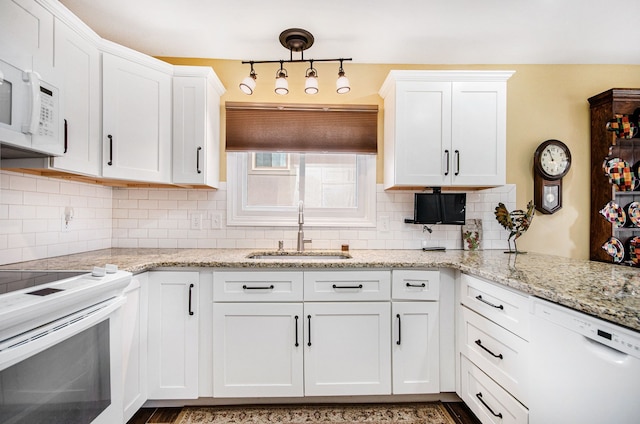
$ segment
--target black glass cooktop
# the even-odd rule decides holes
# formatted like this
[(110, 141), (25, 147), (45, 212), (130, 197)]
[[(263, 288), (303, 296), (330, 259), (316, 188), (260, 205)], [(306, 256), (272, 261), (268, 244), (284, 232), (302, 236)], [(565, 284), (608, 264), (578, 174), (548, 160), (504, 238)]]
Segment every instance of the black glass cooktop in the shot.
[(68, 278), (88, 273), (89, 271), (50, 271), (30, 270), (26, 271), (6, 270), (0, 270), (0, 295), (6, 293), (40, 285), (43, 284)]

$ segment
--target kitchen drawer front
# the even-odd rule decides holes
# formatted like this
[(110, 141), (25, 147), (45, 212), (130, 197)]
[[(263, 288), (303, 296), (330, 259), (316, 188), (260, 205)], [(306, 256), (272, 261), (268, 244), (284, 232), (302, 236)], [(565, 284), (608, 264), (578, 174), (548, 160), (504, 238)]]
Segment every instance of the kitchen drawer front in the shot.
[(303, 301), (303, 273), (299, 271), (286, 272), (278, 271), (261, 271), (257, 272), (243, 271), (214, 271), (213, 296), (214, 302), (274, 302)]
[(435, 301), (439, 300), (440, 272), (436, 270), (392, 270), (392, 298), (396, 300), (416, 300)]
[(461, 274), (461, 303), (471, 309), (521, 337), (528, 341), (529, 338), (529, 300), (528, 296), (466, 274)]
[(304, 301), (310, 301), (386, 301), (390, 300), (391, 288), (391, 271), (312, 271), (304, 272)]
[(529, 346), (528, 342), (465, 307), (461, 307), (463, 324), (461, 333), (459, 337), (461, 347), (460, 351), (476, 365), (521, 402), (527, 404), (526, 386), (527, 382), (527, 370), (529, 370)]
[(462, 354), (461, 361), (461, 398), (483, 424), (524, 424), (528, 423), (528, 410), (520, 403), (465, 357)]

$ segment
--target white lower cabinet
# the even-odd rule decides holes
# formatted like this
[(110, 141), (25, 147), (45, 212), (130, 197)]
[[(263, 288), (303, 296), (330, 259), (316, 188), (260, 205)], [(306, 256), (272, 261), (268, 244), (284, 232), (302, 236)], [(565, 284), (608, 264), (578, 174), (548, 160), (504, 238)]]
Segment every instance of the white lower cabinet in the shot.
[(466, 274), (462, 274), (459, 295), (457, 336), (459, 353), (460, 381), (459, 395), (483, 424), (494, 423), (514, 423), (523, 424), (528, 422), (527, 400), (529, 391), (527, 374), (530, 370), (530, 362), (528, 297), (524, 294)]
[(390, 302), (333, 302), (325, 303), (305, 303), (304, 308), (306, 333), (305, 338), (305, 395), (310, 396), (341, 395), (358, 395), (391, 394), (390, 319)]
[(392, 306), (393, 330), (393, 394), (440, 393), (439, 340), (439, 302), (393, 302)]
[(495, 424), (526, 424), (528, 421), (528, 410), (519, 402), (491, 378), (476, 366), (464, 356), (462, 356), (461, 365), (461, 398), (479, 419), (484, 424), (490, 423)]
[(214, 397), (290, 397), (303, 396), (303, 328), (302, 324), (303, 312), (302, 303), (216, 303), (214, 309), (214, 349), (213, 353)]
[(198, 298), (199, 272), (151, 271), (149, 275), (149, 309), (148, 344), (148, 375), (149, 379), (148, 394), (149, 399), (193, 399), (198, 397), (198, 359), (199, 345)]
[(122, 309), (123, 326), (122, 333), (123, 358), (122, 362), (123, 374), (123, 412), (125, 422), (129, 420), (144, 403), (147, 399), (147, 328), (148, 324), (147, 313), (148, 279), (148, 273), (134, 276), (131, 283), (124, 291), (126, 302)]

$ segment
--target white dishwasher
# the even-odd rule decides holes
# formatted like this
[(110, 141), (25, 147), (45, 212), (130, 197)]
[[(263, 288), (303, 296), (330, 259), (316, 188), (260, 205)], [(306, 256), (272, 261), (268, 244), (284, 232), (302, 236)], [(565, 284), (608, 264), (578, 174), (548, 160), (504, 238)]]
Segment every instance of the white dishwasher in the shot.
[(640, 424), (640, 333), (610, 323), (543, 300), (535, 299), (533, 303), (533, 314), (531, 324), (531, 356), (530, 379), (529, 424), (601, 424), (605, 423), (626, 424)]

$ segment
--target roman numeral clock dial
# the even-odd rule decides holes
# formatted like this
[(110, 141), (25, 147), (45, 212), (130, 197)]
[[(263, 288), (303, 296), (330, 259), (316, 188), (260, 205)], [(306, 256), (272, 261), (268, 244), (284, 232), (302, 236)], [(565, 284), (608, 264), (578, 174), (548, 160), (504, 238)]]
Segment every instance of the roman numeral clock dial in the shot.
[(562, 178), (566, 175), (570, 168), (571, 164), (571, 155), (567, 146), (562, 142), (558, 140), (547, 140), (539, 145), (534, 154), (534, 200), (537, 210), (544, 214), (553, 214), (562, 207)]

